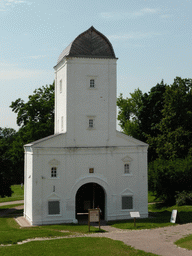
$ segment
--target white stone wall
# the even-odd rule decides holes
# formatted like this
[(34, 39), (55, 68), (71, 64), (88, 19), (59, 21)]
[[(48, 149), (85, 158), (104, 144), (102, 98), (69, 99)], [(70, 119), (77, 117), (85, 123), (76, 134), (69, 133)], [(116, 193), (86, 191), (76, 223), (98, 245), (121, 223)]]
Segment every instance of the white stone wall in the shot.
[[(59, 66), (56, 72), (55, 73), (55, 134), (60, 133), (65, 133), (67, 129), (67, 67), (66, 60), (59, 65)], [(63, 116), (63, 127), (61, 127), (61, 120)], [(62, 81), (62, 88), (60, 88), (60, 81)]]
[[(146, 188), (147, 182), (147, 166), (144, 160), (146, 157), (146, 148), (133, 146), (131, 147), (95, 148), (90, 149), (82, 148), (77, 149), (57, 148), (52, 149), (44, 148), (33, 148), (34, 154), (33, 183), (33, 211), (32, 224), (37, 225), (53, 223), (72, 222), (75, 217), (75, 197), (78, 189), (83, 185), (90, 182), (94, 182), (102, 186), (105, 191), (106, 196), (105, 201), (105, 220), (128, 219), (130, 210), (122, 210), (121, 201), (122, 195), (132, 195), (134, 208), (130, 211), (139, 211), (142, 217), (147, 217), (148, 212), (147, 205), (147, 192)], [(48, 215), (48, 200), (55, 199), (60, 201), (61, 211), (59, 215)], [(124, 162), (121, 160), (127, 157), (132, 159), (130, 166), (130, 174), (124, 174)], [(58, 174), (58, 178), (51, 178), (51, 167), (57, 165)], [(89, 168), (94, 167), (94, 174), (89, 174)], [(53, 186), (55, 186), (55, 192), (53, 192)]]
[[(67, 58), (64, 63), (57, 66), (55, 73), (56, 81), (56, 108), (55, 133), (67, 133), (66, 137), (68, 146), (91, 146), (112, 145), (116, 130), (116, 59)], [(88, 129), (88, 121), (89, 117), (93, 117), (95, 122), (95, 126), (93, 130)], [(90, 88), (89, 83), (90, 79), (95, 79), (95, 88)], [(59, 92), (60, 82), (61, 78), (63, 82), (63, 89), (62, 93)], [(62, 115), (65, 121), (64, 125), (65, 128), (62, 131), (61, 126)]]
[(25, 150), (25, 157), (24, 176), (24, 212), (24, 216), (31, 222), (33, 217), (33, 213), (32, 212), (33, 208), (32, 203), (33, 202), (32, 200), (33, 182), (33, 159), (32, 150), (30, 147), (26, 147)]

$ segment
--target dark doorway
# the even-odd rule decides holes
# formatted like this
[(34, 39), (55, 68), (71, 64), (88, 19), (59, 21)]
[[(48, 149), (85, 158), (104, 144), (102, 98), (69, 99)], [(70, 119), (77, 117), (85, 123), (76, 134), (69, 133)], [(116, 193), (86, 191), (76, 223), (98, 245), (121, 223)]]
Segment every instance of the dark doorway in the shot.
[(99, 207), (101, 210), (101, 219), (104, 219), (105, 215), (105, 194), (104, 190), (101, 186), (96, 183), (87, 183), (79, 188), (76, 195), (76, 218), (79, 219), (79, 217), (83, 215), (84, 217), (88, 213), (88, 209), (93, 209)]

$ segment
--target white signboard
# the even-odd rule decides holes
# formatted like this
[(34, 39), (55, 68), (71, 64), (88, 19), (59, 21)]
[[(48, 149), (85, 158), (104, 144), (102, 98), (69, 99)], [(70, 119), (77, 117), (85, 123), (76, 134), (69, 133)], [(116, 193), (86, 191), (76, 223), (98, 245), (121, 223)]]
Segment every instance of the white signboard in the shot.
[(140, 217), (140, 213), (138, 212), (130, 212), (130, 216), (134, 218), (136, 218)]
[(172, 213), (170, 221), (172, 223), (176, 223), (177, 211), (178, 210), (172, 210)]

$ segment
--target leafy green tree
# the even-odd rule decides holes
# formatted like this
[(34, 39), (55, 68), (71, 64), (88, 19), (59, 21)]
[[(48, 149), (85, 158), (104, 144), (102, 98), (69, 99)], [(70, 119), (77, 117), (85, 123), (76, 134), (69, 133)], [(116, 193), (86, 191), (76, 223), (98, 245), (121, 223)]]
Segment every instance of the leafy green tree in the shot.
[(9, 151), (11, 157), (11, 161), (14, 168), (14, 178), (12, 182), (17, 184), (23, 182), (24, 164), (24, 150), (23, 146), (28, 143), (45, 137), (54, 134), (54, 84), (43, 86), (40, 88), (35, 90), (33, 95), (30, 95), (26, 103), (20, 98), (10, 104), (13, 112), (17, 113), (17, 124), (21, 127), (17, 133)]
[(0, 196), (3, 197), (7, 196), (11, 196), (12, 190), (11, 192), (11, 188), (13, 173), (13, 165), (11, 157), (10, 150), (12, 144), (14, 140), (16, 135), (16, 131), (14, 129), (10, 128), (1, 128), (0, 126), (0, 167), (1, 165), (0, 172)]
[(162, 112), (164, 105), (164, 94), (167, 86), (162, 80), (160, 84), (159, 83), (155, 86), (151, 88), (149, 92), (144, 94), (142, 98), (142, 106), (140, 110), (138, 115), (139, 123), (139, 127), (141, 135), (141, 140), (145, 142), (149, 143), (149, 163), (157, 158), (156, 147), (155, 143), (152, 143), (152, 139), (151, 141), (150, 138), (156, 138), (159, 134), (160, 132), (157, 126), (160, 122), (163, 116)]
[(135, 90), (134, 93), (130, 93), (131, 97), (129, 98), (124, 99), (122, 94), (121, 93), (117, 100), (117, 105), (119, 109), (118, 116), (119, 123), (124, 133), (128, 135), (132, 136), (138, 139), (140, 139), (141, 134), (139, 128), (139, 120), (138, 118), (140, 110), (142, 106), (142, 96), (143, 96), (142, 92), (139, 88)]
[(156, 127), (159, 129), (159, 133), (157, 137), (153, 137), (151, 140), (152, 143), (155, 143), (156, 147), (156, 151), (159, 158), (167, 159), (184, 158), (192, 151), (192, 89), (192, 79), (183, 79), (177, 76), (173, 84), (169, 86), (167, 86), (164, 95), (164, 106), (162, 112), (162, 119)]
[(191, 190), (192, 178), (192, 160), (191, 156), (189, 156), (184, 159), (179, 159), (179, 158), (172, 160), (158, 159), (154, 161), (149, 164), (149, 171), (148, 169), (149, 177), (148, 181), (149, 185), (149, 190), (153, 192), (156, 197), (157, 198), (164, 201), (165, 202), (171, 204), (175, 204), (176, 199), (176, 195), (181, 192), (184, 191), (190, 192)]
[(22, 139), (25, 143), (37, 140), (50, 135), (54, 133), (54, 83), (51, 85), (47, 85), (40, 88), (34, 91), (34, 94), (29, 96), (28, 102), (26, 103), (20, 98), (13, 102), (10, 106), (13, 112), (17, 113), (17, 123), (20, 127), (19, 133)]

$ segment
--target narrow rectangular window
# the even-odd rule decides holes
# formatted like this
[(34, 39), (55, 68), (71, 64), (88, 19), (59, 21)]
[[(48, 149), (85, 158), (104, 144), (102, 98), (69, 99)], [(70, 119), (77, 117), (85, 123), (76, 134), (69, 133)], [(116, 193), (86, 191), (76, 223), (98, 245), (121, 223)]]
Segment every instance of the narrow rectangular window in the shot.
[(95, 80), (94, 79), (90, 79), (90, 88), (94, 88), (95, 86)]
[(89, 128), (93, 128), (94, 124), (94, 120), (93, 119), (89, 119)]
[(124, 172), (125, 174), (129, 173), (129, 164), (124, 164)]
[(57, 168), (56, 167), (52, 167), (51, 170), (51, 177), (57, 177)]
[(62, 93), (62, 78), (60, 81), (60, 93)]
[(122, 196), (122, 209), (133, 209), (133, 197), (131, 196)]
[(63, 130), (63, 115), (61, 118), (61, 130)]
[(60, 202), (58, 201), (48, 201), (48, 214), (52, 215), (59, 214), (60, 214)]

